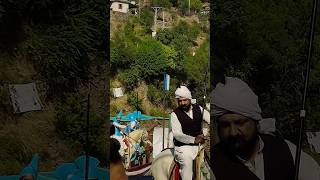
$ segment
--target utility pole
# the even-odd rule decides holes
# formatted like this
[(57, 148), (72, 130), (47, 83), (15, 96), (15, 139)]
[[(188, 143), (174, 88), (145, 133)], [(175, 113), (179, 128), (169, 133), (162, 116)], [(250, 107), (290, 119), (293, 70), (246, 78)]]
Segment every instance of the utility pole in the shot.
[(312, 11), (312, 15), (310, 25), (310, 30), (308, 42), (307, 62), (305, 71), (304, 90), (303, 94), (302, 107), (300, 111), (300, 120), (299, 139), (296, 151), (295, 162), (295, 180), (299, 180), (299, 174), (300, 160), (304, 133), (306, 117), (306, 104), (309, 81), (309, 78), (311, 63), (313, 49), (314, 31), (315, 33), (316, 20), (317, 14), (318, 0), (314, 0), (313, 3)]
[(91, 85), (89, 82), (89, 92), (87, 98), (87, 111), (86, 128), (86, 141), (85, 145), (86, 143), (85, 150), (85, 180), (88, 180), (89, 165), (89, 148), (90, 144), (89, 139), (89, 129), (90, 121), (89, 123), (90, 111), (90, 95)]

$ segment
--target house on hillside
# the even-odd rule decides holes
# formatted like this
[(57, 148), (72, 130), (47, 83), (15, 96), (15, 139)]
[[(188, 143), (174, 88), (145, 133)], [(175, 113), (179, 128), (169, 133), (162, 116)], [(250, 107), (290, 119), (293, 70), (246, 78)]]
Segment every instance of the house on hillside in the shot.
[(110, 9), (113, 11), (124, 13), (128, 13), (130, 9), (136, 9), (137, 7), (136, 3), (134, 2), (136, 1), (122, 0), (109, 0), (111, 1), (111, 5)]

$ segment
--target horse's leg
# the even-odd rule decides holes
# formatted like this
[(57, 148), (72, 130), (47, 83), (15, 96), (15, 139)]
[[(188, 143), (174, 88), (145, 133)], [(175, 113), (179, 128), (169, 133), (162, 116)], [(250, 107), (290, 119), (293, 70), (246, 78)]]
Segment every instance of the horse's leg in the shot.
[(168, 158), (164, 157), (164, 158), (158, 161), (152, 165), (151, 170), (153, 176), (155, 180), (169, 180), (170, 174), (170, 164), (172, 163), (171, 158)]
[(170, 150), (169, 150), (161, 152), (157, 157), (156, 157), (152, 163), (150, 170), (151, 170), (151, 173), (155, 180), (169, 180), (170, 174), (170, 166), (174, 159), (174, 158)]

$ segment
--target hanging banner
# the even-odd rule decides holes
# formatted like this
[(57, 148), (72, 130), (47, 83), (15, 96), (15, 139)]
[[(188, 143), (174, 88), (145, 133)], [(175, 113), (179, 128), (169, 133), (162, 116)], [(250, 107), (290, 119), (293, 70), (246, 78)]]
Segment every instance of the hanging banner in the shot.
[(164, 90), (169, 91), (170, 81), (170, 75), (165, 73), (164, 76)]

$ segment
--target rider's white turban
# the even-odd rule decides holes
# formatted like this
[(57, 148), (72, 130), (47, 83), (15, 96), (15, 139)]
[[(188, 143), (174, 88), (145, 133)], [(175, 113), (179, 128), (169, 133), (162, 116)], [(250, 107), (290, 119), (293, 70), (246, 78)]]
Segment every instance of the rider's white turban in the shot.
[(185, 86), (180, 86), (180, 87), (176, 89), (175, 93), (175, 97), (178, 98), (186, 98), (191, 100), (192, 98), (192, 96), (190, 90)]
[(218, 83), (215, 89), (211, 93), (211, 99), (213, 106), (212, 112), (214, 116), (220, 116), (228, 112), (236, 113), (253, 119), (259, 121), (259, 125), (262, 126), (260, 132), (266, 131), (270, 132), (275, 130), (275, 119), (269, 118), (264, 120), (261, 115), (261, 109), (258, 102), (258, 97), (246, 83), (238, 78), (232, 77), (226, 77), (226, 84)]

